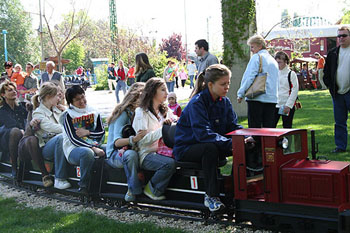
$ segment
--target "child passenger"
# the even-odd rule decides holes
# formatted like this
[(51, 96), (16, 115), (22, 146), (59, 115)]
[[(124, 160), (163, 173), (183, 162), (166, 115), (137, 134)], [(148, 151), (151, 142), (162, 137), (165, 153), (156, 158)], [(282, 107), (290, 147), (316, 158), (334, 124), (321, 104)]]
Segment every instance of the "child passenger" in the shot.
[(60, 122), (63, 127), (63, 148), (65, 156), (70, 164), (76, 165), (80, 166), (80, 170), (81, 176), (79, 184), (79, 192), (85, 194), (88, 192), (88, 188), (91, 175), (91, 171), (94, 161), (94, 156), (102, 157), (106, 156), (104, 150), (100, 148), (105, 133), (100, 114), (94, 109), (87, 105), (87, 101), (85, 97), (85, 91), (78, 85), (74, 85), (66, 90), (65, 97), (69, 107), (60, 118)]
[(219, 198), (219, 189), (217, 177), (217, 167), (219, 159), (232, 154), (232, 139), (227, 137), (224, 134), (243, 127), (237, 123), (237, 117), (232, 107), (230, 100), (226, 96), (229, 89), (231, 73), (227, 66), (216, 64), (208, 67), (204, 72), (199, 75), (195, 88), (191, 96), (191, 100), (183, 111), (176, 127), (175, 138), (175, 144), (173, 151), (176, 160), (181, 161), (201, 163), (204, 173), (206, 193), (204, 199), (204, 204), (211, 211), (218, 211), (224, 209), (224, 205)]
[(19, 156), (23, 159), (33, 159), (36, 164), (39, 168), (42, 174), (43, 185), (46, 187), (52, 186), (53, 183), (46, 169), (43, 158), (50, 160), (54, 160), (55, 172), (55, 182), (54, 187), (60, 189), (66, 189), (72, 186), (67, 180), (68, 175), (66, 170), (67, 164), (66, 159), (64, 156), (62, 145), (63, 140), (62, 135), (62, 129), (59, 123), (59, 119), (64, 110), (65, 110), (63, 106), (59, 106), (62, 96), (60, 93), (60, 87), (50, 82), (46, 82), (39, 88), (39, 94), (34, 96), (32, 99), (34, 107), (34, 111), (31, 117), (39, 122), (39, 129), (35, 132), (35, 136), (27, 135), (21, 140), (19, 147)]
[(171, 92), (170, 94), (169, 92), (168, 99), (168, 107), (172, 110), (173, 114), (179, 117), (181, 116), (181, 112), (182, 112), (181, 106), (177, 103), (177, 98), (175, 92)]
[(154, 200), (161, 200), (165, 199), (164, 192), (171, 178), (175, 171), (175, 163), (174, 159), (156, 153), (158, 146), (158, 142), (162, 135), (162, 125), (171, 123), (174, 117), (170, 110), (169, 110), (165, 104), (167, 97), (167, 88), (163, 79), (157, 78), (152, 78), (147, 81), (140, 100), (140, 107), (136, 108), (133, 124), (134, 132), (138, 132), (141, 130), (147, 130), (147, 134), (138, 142), (140, 162), (140, 167), (146, 170), (156, 171), (153, 176), (144, 188), (144, 194)]
[(122, 102), (116, 106), (111, 115), (107, 120), (109, 127), (109, 131), (106, 150), (106, 154), (108, 159), (107, 163), (114, 168), (122, 168), (123, 166), (127, 178), (128, 186), (128, 191), (124, 198), (128, 202), (135, 201), (136, 197), (135, 196), (142, 193), (142, 185), (138, 177), (139, 161), (138, 153), (132, 149), (136, 144), (136, 143), (142, 139), (147, 132), (146, 130), (140, 130), (135, 136), (123, 137), (123, 128), (131, 126), (135, 110), (139, 103), (139, 98), (145, 85), (144, 83), (140, 82), (133, 84), (127, 93)]

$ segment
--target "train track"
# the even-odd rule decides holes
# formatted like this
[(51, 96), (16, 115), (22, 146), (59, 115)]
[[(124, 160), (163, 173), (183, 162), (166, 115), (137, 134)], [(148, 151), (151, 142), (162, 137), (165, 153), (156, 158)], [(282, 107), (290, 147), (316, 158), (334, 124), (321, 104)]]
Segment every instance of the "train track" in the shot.
[(140, 203), (130, 204), (123, 201), (117, 201), (112, 203), (107, 200), (99, 199), (90, 199), (87, 197), (82, 198), (77, 196), (58, 193), (54, 192), (49, 189), (34, 187), (30, 185), (21, 183), (19, 184), (14, 184), (12, 179), (8, 177), (0, 176), (0, 182), (3, 184), (20, 191), (24, 191), (33, 195), (72, 204), (77, 206), (79, 205), (87, 207), (91, 207), (97, 209), (101, 208), (107, 211), (114, 210), (120, 213), (128, 212), (129, 214), (142, 215), (146, 217), (153, 216), (160, 218), (169, 218), (175, 221), (182, 220), (188, 222), (200, 222), (205, 225), (218, 224), (224, 227), (231, 226), (244, 229), (254, 230), (258, 229), (247, 223), (242, 223), (236, 224), (233, 219), (229, 220), (224, 218), (227, 216), (217, 215), (211, 215), (208, 210), (208, 213), (192, 210), (186, 210), (159, 206)]

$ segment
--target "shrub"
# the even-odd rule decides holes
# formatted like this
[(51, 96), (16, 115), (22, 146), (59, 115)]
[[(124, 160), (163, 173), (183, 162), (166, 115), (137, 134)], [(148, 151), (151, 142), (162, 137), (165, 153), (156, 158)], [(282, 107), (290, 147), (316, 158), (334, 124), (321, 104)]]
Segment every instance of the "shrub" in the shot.
[(103, 65), (101, 66), (97, 66), (99, 67), (95, 68), (95, 72), (97, 79), (97, 84), (95, 86), (95, 90), (107, 90), (108, 88), (108, 80), (107, 65)]

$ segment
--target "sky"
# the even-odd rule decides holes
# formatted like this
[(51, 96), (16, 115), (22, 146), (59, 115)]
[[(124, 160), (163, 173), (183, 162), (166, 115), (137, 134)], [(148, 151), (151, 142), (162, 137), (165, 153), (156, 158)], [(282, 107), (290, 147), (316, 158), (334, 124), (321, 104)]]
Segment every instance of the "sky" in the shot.
[[(159, 45), (162, 38), (167, 38), (173, 33), (178, 33), (182, 34), (183, 43), (186, 43), (185, 35), (187, 35), (188, 52), (194, 52), (194, 44), (197, 39), (208, 39), (209, 34), (209, 43), (210, 51), (221, 51), (223, 42), (221, 12), (221, 0), (116, 0), (117, 20), (119, 27), (132, 29), (145, 36), (156, 39)], [(326, 0), (284, 0), (256, 0), (257, 18), (258, 33), (266, 32), (275, 24), (281, 21), (281, 14), (284, 9), (288, 9), (289, 14), (293, 16), (294, 12), (302, 16), (322, 16), (332, 23), (335, 23), (342, 15), (342, 11), (345, 6), (344, 0), (336, 0), (332, 1)], [(76, 9), (87, 9), (89, 16), (93, 19), (105, 19), (108, 23), (109, 11), (109, 0), (74, 0)], [(52, 24), (60, 22), (62, 14), (68, 13), (71, 8), (72, 10), (71, 0), (41, 0), (44, 12)], [(25, 10), (34, 13), (39, 13), (39, 0), (20, 0)], [(38, 29), (39, 23), (39, 16), (36, 14), (31, 14), (33, 21), (33, 27)], [(185, 22), (185, 8), (186, 10), (186, 25)]]

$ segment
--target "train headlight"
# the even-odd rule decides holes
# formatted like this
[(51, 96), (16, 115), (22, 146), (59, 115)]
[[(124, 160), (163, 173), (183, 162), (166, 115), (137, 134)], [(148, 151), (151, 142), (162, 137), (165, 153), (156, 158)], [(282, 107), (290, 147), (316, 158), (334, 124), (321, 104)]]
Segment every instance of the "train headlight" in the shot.
[(282, 142), (281, 144), (283, 149), (287, 149), (289, 145), (289, 141), (288, 141), (287, 137), (283, 137)]

